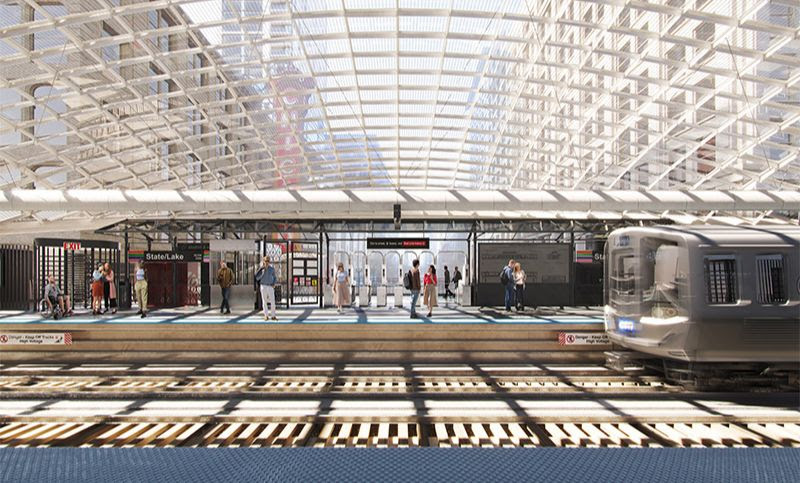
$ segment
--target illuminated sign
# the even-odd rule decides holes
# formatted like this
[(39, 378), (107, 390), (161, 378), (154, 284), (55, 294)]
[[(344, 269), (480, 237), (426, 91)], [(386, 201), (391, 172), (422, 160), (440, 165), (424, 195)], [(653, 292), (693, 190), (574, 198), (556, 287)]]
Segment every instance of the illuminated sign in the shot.
[(430, 246), (430, 242), (429, 238), (367, 238), (367, 249), (377, 250), (380, 249), (428, 249)]
[(617, 327), (620, 332), (624, 332), (633, 333), (635, 330), (635, 324), (634, 320), (625, 318), (620, 318), (617, 322)]
[(81, 248), (81, 243), (76, 241), (65, 241), (63, 244), (63, 249), (65, 250), (69, 250), (73, 251), (82, 249)]
[(166, 251), (151, 251), (149, 252), (144, 252), (142, 257), (145, 262), (203, 262), (203, 251), (178, 251), (174, 252)]

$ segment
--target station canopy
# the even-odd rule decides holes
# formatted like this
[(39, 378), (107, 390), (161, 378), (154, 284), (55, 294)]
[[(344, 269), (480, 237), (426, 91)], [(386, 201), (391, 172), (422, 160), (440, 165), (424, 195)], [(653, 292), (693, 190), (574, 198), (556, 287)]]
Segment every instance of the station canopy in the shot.
[[(57, 193), (93, 190), (225, 193), (331, 190), (488, 192), (747, 192), (772, 193), (771, 200), (800, 189), (800, 3), (793, 0), (594, 0), (63, 0), (0, 0), (0, 189), (11, 198), (34, 189)], [(103, 217), (125, 210), (83, 210), (80, 205), (34, 208), (0, 206), (0, 222)], [(180, 216), (181, 212), (164, 205), (139, 215)], [(767, 204), (753, 219), (775, 211)], [(786, 219), (797, 221), (793, 208)]]

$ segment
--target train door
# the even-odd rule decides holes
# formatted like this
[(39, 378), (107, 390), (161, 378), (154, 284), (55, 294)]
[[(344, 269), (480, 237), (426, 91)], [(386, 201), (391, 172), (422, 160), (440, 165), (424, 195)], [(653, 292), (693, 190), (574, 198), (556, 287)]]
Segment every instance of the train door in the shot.
[(368, 277), (369, 283), (371, 287), (371, 295), (377, 295), (378, 287), (384, 284), (384, 257), (382, 253), (378, 252), (370, 252), (367, 259)]

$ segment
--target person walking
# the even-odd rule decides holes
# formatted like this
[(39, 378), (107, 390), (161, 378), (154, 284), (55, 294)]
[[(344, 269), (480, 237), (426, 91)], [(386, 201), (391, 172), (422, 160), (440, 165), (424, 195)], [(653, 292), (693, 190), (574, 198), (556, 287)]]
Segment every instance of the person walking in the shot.
[(217, 274), (217, 281), (221, 289), (222, 299), (220, 310), (220, 313), (230, 314), (230, 305), (229, 301), (231, 289), (233, 282), (233, 273), (224, 260), (220, 262), (220, 267)]
[(143, 265), (135, 264), (134, 277), (135, 281), (134, 288), (137, 301), (140, 310), (136, 313), (141, 315), (141, 319), (146, 317), (148, 302), (148, 284), (146, 278), (146, 273)]
[(455, 292), (455, 296), (457, 305), (461, 305), (461, 299), (460, 282), (462, 279), (462, 275), (457, 266), (454, 266), (454, 273), (452, 282), (454, 287)]
[(117, 298), (115, 274), (109, 263), (104, 263), (104, 275), (103, 285), (105, 305), (105, 309), (104, 313), (111, 309), (112, 314), (116, 314), (118, 305), (117, 304)]
[[(256, 274), (255, 279), (259, 282), (263, 308), (264, 320), (270, 320), (269, 312), (271, 312), (271, 320), (277, 321), (275, 301), (274, 287), (277, 282), (277, 276), (274, 268), (270, 263), (270, 256), (263, 257), (262, 266)], [(270, 310), (268, 311), (268, 302)]]
[(526, 280), (526, 273), (522, 270), (520, 262), (516, 262), (513, 271), (513, 276), (515, 287), (515, 303), (517, 311), (519, 312), (524, 310), (524, 291)]
[(501, 272), (500, 281), (504, 288), (504, 294), (505, 310), (510, 312), (514, 301), (514, 289), (515, 285), (513, 277), (513, 269), (515, 262), (512, 258)]
[(350, 282), (349, 277), (344, 268), (343, 263), (339, 262), (337, 266), (337, 271), (335, 276), (333, 288), (334, 298), (334, 302), (337, 307), (337, 312), (341, 314), (343, 305), (350, 305)]
[(409, 288), (411, 292), (411, 302), (410, 311), (411, 313), (410, 318), (417, 318), (416, 309), (416, 305), (420, 295), (421, 285), (419, 267), (419, 260), (415, 259), (412, 263), (412, 267), (407, 275), (409, 278)]
[(432, 316), (433, 308), (438, 306), (437, 295), (438, 297), (437, 291), (438, 281), (435, 267), (431, 264), (423, 278), (424, 286), (424, 293), (423, 302), (428, 308), (427, 318)]
[(450, 289), (451, 278), (450, 273), (447, 266), (445, 264), (444, 269), (444, 274), (445, 300), (447, 303), (448, 297), (454, 297), (455, 295)]
[(92, 307), (93, 315), (98, 315), (102, 314), (102, 305), (104, 294), (104, 285), (103, 281), (105, 277), (103, 265), (100, 265), (92, 274), (91, 290), (92, 298)]

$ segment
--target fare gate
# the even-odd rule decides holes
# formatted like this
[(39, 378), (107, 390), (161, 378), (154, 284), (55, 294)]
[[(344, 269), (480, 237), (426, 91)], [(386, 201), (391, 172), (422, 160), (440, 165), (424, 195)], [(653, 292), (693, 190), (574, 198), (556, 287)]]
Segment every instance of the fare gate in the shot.
[(33, 252), (30, 246), (5, 246), (0, 246), (0, 310), (28, 310), (33, 299), (32, 295), (33, 273)]

